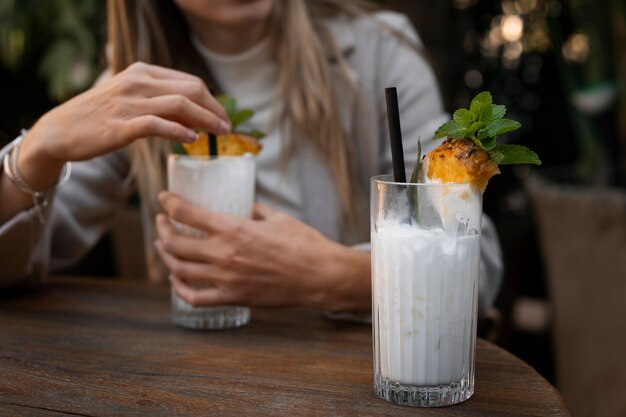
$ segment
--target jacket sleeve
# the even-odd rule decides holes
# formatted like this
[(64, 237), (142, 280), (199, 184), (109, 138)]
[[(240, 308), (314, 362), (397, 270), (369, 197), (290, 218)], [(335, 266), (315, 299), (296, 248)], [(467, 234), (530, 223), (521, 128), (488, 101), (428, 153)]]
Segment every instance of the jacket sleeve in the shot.
[[(45, 211), (45, 223), (40, 222), (33, 207), (17, 214), (0, 226), (0, 288), (21, 284), (35, 284), (44, 279), (49, 272), (70, 265), (80, 259), (89, 249), (95, 245), (104, 232), (110, 228), (116, 214), (125, 203), (132, 191), (130, 176), (130, 161), (126, 150), (121, 150), (87, 161), (73, 163), (71, 179), (52, 196)], [(0, 151), (0, 157), (4, 157), (11, 144)]]
[[(417, 53), (408, 44), (384, 30), (379, 45), (379, 87), (381, 91), (386, 87), (397, 86), (406, 166), (409, 172), (416, 162), (418, 150), (417, 141), (421, 141), (423, 155), (434, 148), (441, 142), (432, 140), (435, 130), (449, 119), (449, 115), (445, 113), (436, 78), (431, 67), (423, 56)], [(502, 256), (496, 230), (491, 220), (483, 213), (479, 291), (479, 310), (484, 311), (493, 304), (498, 293), (502, 280), (503, 269)], [(403, 15), (395, 13), (379, 13), (377, 17), (381, 22), (403, 34), (421, 48), (421, 41), (407, 18)], [(382, 101), (377, 107), (380, 111), (379, 117), (385, 128), (380, 131), (384, 133), (380, 139), (381, 159), (380, 173), (392, 173), (391, 151), (388, 142), (386, 118), (386, 107), (383, 96)]]

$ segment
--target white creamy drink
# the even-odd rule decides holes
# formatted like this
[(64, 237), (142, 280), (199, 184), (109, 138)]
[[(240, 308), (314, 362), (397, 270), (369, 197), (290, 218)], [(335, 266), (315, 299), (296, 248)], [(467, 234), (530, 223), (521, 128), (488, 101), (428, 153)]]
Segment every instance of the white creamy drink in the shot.
[(189, 157), (171, 156), (168, 167), (168, 189), (195, 205), (208, 210), (221, 212), (243, 217), (250, 217), (254, 201), (255, 173), (255, 165), (252, 157), (222, 157), (210, 160), (206, 157)]
[(410, 184), (385, 181), (375, 177), (372, 183), (372, 217), (371, 221), (372, 263), (374, 374), (375, 391), (380, 396), (394, 403), (417, 406), (440, 406), (454, 404), (465, 400), (472, 395), (474, 384), (474, 362), (478, 277), (480, 257), (480, 230), (482, 195), (468, 184)]
[(425, 230), (406, 224), (387, 222), (379, 225), (377, 231), (372, 234), (374, 289), (373, 310), (376, 318), (374, 333), (379, 342), (375, 357), (379, 362), (380, 375), (384, 379), (404, 384), (426, 386), (446, 385), (466, 379), (472, 362), (475, 331), (476, 285), (477, 281), (480, 244), (479, 236), (448, 237), (443, 229)]

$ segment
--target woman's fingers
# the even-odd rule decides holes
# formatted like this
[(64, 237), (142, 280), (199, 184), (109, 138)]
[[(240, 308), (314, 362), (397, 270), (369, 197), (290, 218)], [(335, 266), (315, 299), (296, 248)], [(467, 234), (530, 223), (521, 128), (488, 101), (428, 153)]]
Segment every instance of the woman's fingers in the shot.
[(131, 140), (137, 138), (154, 136), (179, 142), (186, 143), (191, 143), (197, 140), (198, 135), (195, 131), (184, 126), (179, 123), (172, 121), (153, 115), (143, 115), (124, 122), (126, 133), (126, 138)]
[(265, 220), (271, 217), (277, 213), (281, 213), (279, 211), (267, 205), (260, 203), (255, 203), (253, 207), (252, 218), (256, 220)]
[(208, 263), (200, 262), (196, 262), (180, 258), (165, 250), (163, 243), (158, 240), (154, 243), (157, 251), (166, 265), (169, 269), (171, 273), (183, 279), (196, 283), (221, 287), (228, 286), (231, 274), (219, 267)]
[[(179, 258), (187, 260), (214, 264), (219, 265), (228, 265), (232, 255), (232, 250), (226, 245), (219, 245), (210, 238), (200, 238), (179, 233), (172, 225), (168, 218), (162, 214), (158, 214), (156, 220), (157, 230), (162, 248), (169, 253)], [(219, 274), (216, 270), (215, 274)]]
[(140, 109), (143, 113), (156, 115), (179, 123), (192, 128), (203, 128), (217, 134), (224, 134), (230, 132), (230, 126), (226, 121), (182, 95), (173, 94), (149, 98), (142, 104)]
[[(228, 118), (226, 111), (219, 103), (209, 92), (203, 80), (197, 76), (173, 69), (138, 62), (128, 67), (131, 73), (147, 74), (161, 84), (160, 88), (165, 91), (160, 94), (184, 94), (191, 99), (198, 99), (198, 103), (214, 113), (227, 122)], [(178, 85), (174, 86), (172, 81), (179, 81)]]
[[(230, 129), (227, 112), (210, 93), (205, 84), (199, 77), (175, 70), (138, 62), (132, 65), (119, 76), (119, 84), (125, 94), (154, 98), (169, 97), (162, 103), (164, 107), (161, 114), (171, 116), (176, 115), (183, 117), (180, 119), (172, 119), (191, 127), (199, 127), (206, 128), (216, 133), (227, 133)], [(191, 109), (188, 102), (187, 104), (183, 98), (196, 105), (205, 112), (204, 117), (196, 118), (192, 125), (184, 118), (190, 110), (198, 116), (198, 109)], [(148, 109), (147, 114), (159, 114)], [(206, 114), (212, 115), (207, 120)], [(193, 120), (194, 114), (189, 115)]]
[(250, 220), (231, 215), (213, 211), (210, 212), (187, 202), (171, 192), (161, 192), (158, 197), (159, 201), (166, 212), (171, 219), (206, 232), (210, 234), (221, 233), (227, 234), (236, 232)]
[(150, 75), (151, 77), (159, 79), (168, 79), (191, 80), (199, 80), (199, 77), (190, 74), (185, 72), (173, 69), (141, 62), (136, 62), (127, 67), (124, 72), (134, 74)]
[(165, 251), (161, 242), (156, 240), (155, 247), (166, 265), (169, 269), (171, 273), (183, 278), (195, 281), (201, 281), (205, 283), (212, 283), (206, 276), (203, 264), (179, 259)]
[(143, 86), (142, 92), (147, 97), (154, 97), (164, 95), (183, 95), (202, 107), (210, 111), (228, 123), (228, 116), (225, 109), (222, 106), (211, 94), (205, 84), (200, 80), (161, 79), (147, 78), (142, 82)]
[(199, 289), (193, 287), (189, 285), (182, 279), (174, 274), (171, 274), (169, 278), (172, 285), (178, 296), (194, 307), (220, 306), (224, 305), (235, 304), (235, 299), (226, 291), (219, 287), (211, 287)]
[(155, 243), (167, 252), (179, 258), (192, 261), (205, 262), (209, 260), (204, 256), (203, 247), (203, 242), (205, 239), (187, 235), (183, 235), (176, 231), (166, 216), (162, 214), (158, 214), (156, 220), (157, 232), (160, 240)]

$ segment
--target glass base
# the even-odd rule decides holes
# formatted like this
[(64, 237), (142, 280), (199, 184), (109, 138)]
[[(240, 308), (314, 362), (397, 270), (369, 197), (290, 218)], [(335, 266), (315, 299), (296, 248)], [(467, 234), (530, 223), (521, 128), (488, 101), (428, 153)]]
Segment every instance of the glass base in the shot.
[(386, 379), (383, 378), (375, 380), (374, 387), (376, 395), (390, 402), (395, 404), (416, 407), (440, 407), (447, 406), (463, 402), (470, 398), (474, 392), (473, 384), (466, 380), (445, 385), (431, 386), (419, 386), (404, 384)]
[(250, 308), (246, 307), (209, 307), (197, 308), (193, 307), (173, 293), (172, 295), (172, 320), (175, 324), (185, 328), (196, 329), (215, 330), (242, 327), (250, 322)]

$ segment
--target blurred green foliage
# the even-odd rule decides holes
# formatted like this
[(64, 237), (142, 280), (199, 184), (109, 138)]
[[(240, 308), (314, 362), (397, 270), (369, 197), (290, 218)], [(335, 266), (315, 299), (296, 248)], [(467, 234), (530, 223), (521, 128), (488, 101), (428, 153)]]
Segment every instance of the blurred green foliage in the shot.
[(89, 87), (104, 67), (103, 48), (105, 40), (106, 2), (99, 0), (56, 0), (52, 1), (30, 0), (0, 0), (0, 65), (13, 71), (32, 71), (45, 79), (49, 96), (53, 101), (60, 102)]
[(569, 102), (569, 110), (581, 151), (578, 163), (578, 173), (580, 178), (593, 183), (626, 186), (626, 131), (622, 120), (626, 114), (626, 74), (625, 70), (626, 54), (624, 38), (626, 31), (626, 9), (624, 0), (572, 0), (564, 3), (563, 14), (558, 18), (549, 19), (552, 41), (559, 59), (561, 81)]

